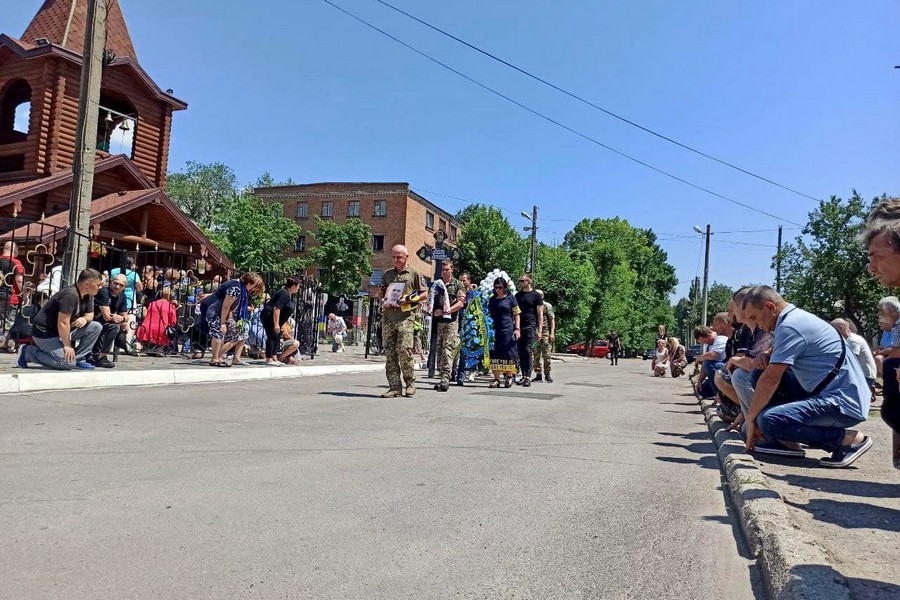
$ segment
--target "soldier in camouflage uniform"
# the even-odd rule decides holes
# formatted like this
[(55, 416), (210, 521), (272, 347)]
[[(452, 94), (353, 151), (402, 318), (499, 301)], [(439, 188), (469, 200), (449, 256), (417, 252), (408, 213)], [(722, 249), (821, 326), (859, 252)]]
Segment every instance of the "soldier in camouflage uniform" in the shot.
[[(464, 306), (466, 292), (459, 280), (453, 277), (453, 263), (449, 261), (442, 261), (441, 278), (447, 291), (447, 297), (450, 303), (449, 307), (443, 305), (443, 295), (435, 298), (433, 316), (437, 329), (437, 340), (436, 344), (437, 358), (437, 366), (441, 381), (435, 385), (435, 390), (444, 392), (448, 391), (456, 348), (459, 344), (459, 329), (458, 318), (460, 309)], [(450, 313), (451, 319), (443, 318)]]
[[(384, 300), (382, 315), (382, 336), (386, 359), (385, 370), (390, 389), (381, 396), (385, 398), (393, 398), (401, 395), (412, 396), (416, 391), (413, 358), (413, 349), (415, 306), (406, 305), (401, 301), (414, 292), (425, 293), (421, 275), (417, 272), (406, 268), (409, 253), (405, 246), (397, 245), (392, 248), (391, 255), (394, 268), (386, 270), (382, 277), (381, 293)], [(402, 288), (402, 294), (391, 294)], [(405, 382), (405, 389), (401, 386)]]
[[(543, 305), (544, 307), (544, 315), (542, 332), (534, 351), (534, 368), (536, 374), (533, 381), (545, 381), (549, 383), (553, 382), (550, 372), (551, 368), (550, 361), (550, 356), (555, 338), (555, 315), (553, 307), (550, 303), (545, 301)], [(535, 290), (543, 299), (544, 293), (540, 290)]]

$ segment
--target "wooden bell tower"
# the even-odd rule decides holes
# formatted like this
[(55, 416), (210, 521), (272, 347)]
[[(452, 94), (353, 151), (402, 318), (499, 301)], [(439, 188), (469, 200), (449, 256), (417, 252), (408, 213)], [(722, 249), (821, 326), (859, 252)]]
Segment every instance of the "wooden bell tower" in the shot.
[[(0, 182), (41, 178), (72, 168), (75, 149), (75, 134), (88, 0), (45, 0), (20, 39), (0, 34)], [(107, 57), (102, 78), (97, 146), (98, 157), (122, 153), (149, 179), (161, 188), (165, 183), (173, 112), (187, 108), (186, 103), (174, 97), (171, 90), (163, 91), (140, 66), (120, 5), (123, 0), (111, 2), (107, 22)]]

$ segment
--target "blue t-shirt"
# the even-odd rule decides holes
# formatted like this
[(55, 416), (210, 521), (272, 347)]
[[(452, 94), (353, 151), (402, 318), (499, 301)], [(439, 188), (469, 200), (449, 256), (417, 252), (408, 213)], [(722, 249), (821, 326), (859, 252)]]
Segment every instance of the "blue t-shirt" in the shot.
[[(789, 365), (801, 386), (808, 391), (813, 391), (830, 372), (840, 356), (842, 347), (842, 338), (829, 323), (790, 304), (781, 313), (776, 322), (773, 353), (770, 359), (771, 363)], [(841, 413), (862, 420), (867, 418), (871, 397), (871, 392), (856, 357), (848, 350), (838, 374), (819, 395), (819, 398), (832, 399), (837, 402)]]
[(893, 336), (893, 330), (889, 331), (884, 331), (881, 336), (880, 343), (881, 348), (888, 348), (892, 346)]
[[(123, 293), (125, 297), (127, 310), (131, 310), (134, 304), (136, 285), (139, 279), (138, 273), (136, 271), (125, 268), (124, 274), (127, 280), (127, 285)], [(120, 268), (115, 268), (110, 271), (110, 280), (121, 272)]]

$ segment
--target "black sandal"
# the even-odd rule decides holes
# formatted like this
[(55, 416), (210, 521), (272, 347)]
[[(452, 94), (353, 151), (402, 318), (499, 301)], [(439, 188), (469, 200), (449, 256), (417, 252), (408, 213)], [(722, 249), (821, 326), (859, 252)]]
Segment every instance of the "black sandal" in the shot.
[(505, 388), (510, 388), (512, 384), (512, 378), (510, 377), (506, 377), (505, 382)]
[(499, 388), (501, 383), (499, 380), (494, 380), (489, 384), (489, 388)]

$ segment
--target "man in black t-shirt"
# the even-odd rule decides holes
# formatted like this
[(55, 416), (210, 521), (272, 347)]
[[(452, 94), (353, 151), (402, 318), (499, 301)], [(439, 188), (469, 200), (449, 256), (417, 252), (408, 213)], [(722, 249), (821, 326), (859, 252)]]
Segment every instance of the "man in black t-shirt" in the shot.
[(102, 274), (94, 269), (85, 269), (79, 275), (76, 285), (62, 289), (51, 297), (33, 319), (32, 344), (21, 345), (17, 363), (20, 368), (27, 368), (29, 362), (37, 362), (54, 370), (95, 369), (94, 365), (87, 361), (102, 330), (102, 325), (94, 320), (94, 297), (102, 286)]
[(92, 356), (88, 359), (94, 366), (105, 368), (114, 368), (114, 363), (109, 360), (107, 356), (111, 351), (116, 338), (120, 332), (126, 329), (128, 316), (127, 299), (124, 291), (128, 284), (126, 276), (121, 273), (112, 278), (108, 287), (101, 288), (94, 299), (94, 303), (96, 314), (94, 320), (102, 325), (102, 331), (94, 346)]
[(518, 280), (520, 290), (515, 294), (515, 298), (521, 311), (520, 318), (521, 332), (517, 343), (520, 367), (523, 378), (522, 385), (528, 388), (531, 384), (532, 362), (532, 353), (543, 326), (543, 298), (532, 289), (532, 279), (530, 275), (524, 273)]

